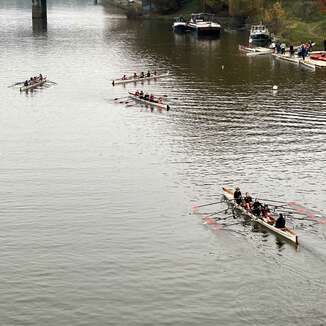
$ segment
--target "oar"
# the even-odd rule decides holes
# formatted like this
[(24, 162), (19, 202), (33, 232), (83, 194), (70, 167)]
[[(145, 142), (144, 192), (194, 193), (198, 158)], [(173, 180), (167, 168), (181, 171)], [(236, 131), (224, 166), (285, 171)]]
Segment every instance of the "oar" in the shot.
[(114, 101), (120, 100), (124, 98), (129, 98), (129, 96), (125, 96), (118, 98), (114, 98)]
[(23, 82), (17, 82), (9, 86), (6, 87), (10, 88), (21, 84), (24, 84), (24, 80)]
[(225, 202), (225, 200), (220, 201), (214, 202), (213, 202), (205, 204), (200, 205), (196, 205), (192, 206), (192, 208), (196, 208), (196, 209), (201, 207), (213, 205), (219, 203)]
[(319, 216), (323, 215), (323, 214), (317, 211), (311, 210), (304, 207), (295, 202), (288, 202), (289, 206), (298, 214), (307, 216), (309, 220), (315, 221), (320, 224), (326, 224), (326, 219), (324, 218), (317, 218), (318, 214)]
[(259, 200), (267, 202), (271, 202), (284, 204), (288, 204), (288, 202), (279, 201), (266, 199), (260, 198), (256, 198)]
[(46, 80), (46, 82), (49, 82), (54, 84), (57, 85), (57, 83), (53, 81), (50, 80)]
[(228, 209), (223, 209), (223, 210), (216, 212), (211, 213), (207, 215), (205, 215), (204, 214), (203, 219), (219, 214), (223, 212), (227, 212)]

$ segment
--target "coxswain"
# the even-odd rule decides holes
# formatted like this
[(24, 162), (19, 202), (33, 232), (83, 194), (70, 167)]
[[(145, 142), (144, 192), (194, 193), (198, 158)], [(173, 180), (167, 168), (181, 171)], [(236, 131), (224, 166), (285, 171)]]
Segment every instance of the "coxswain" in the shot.
[(252, 206), (252, 212), (254, 215), (259, 217), (261, 213), (262, 208), (262, 204), (257, 200), (259, 199), (255, 199), (255, 201)]
[(149, 70), (146, 75), (146, 77), (150, 77), (151, 75)]
[(234, 193), (234, 199), (236, 203), (236, 204), (241, 205), (242, 201), (242, 195), (239, 187), (236, 187), (236, 191)]
[(282, 213), (280, 213), (278, 218), (277, 219), (275, 223), (275, 227), (281, 229), (285, 228), (285, 222), (286, 224), (285, 218), (284, 218)]
[(252, 198), (247, 191), (244, 198), (244, 206), (247, 211), (250, 211), (251, 210), (252, 202)]
[(140, 77), (140, 78), (144, 78), (145, 77), (144, 72), (141, 72)]
[(127, 79), (126, 75), (123, 75), (122, 80), (126, 80)]
[(139, 94), (140, 99), (143, 99), (144, 98), (144, 94), (142, 90), (141, 90)]
[(149, 97), (149, 101), (154, 102), (154, 96), (152, 93)]

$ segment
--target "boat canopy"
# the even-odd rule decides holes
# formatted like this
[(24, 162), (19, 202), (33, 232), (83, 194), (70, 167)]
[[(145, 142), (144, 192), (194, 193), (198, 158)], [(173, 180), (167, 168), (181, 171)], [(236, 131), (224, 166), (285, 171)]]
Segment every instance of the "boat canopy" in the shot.
[(214, 21), (216, 20), (216, 16), (214, 14), (204, 13), (196, 13), (191, 15), (191, 20), (195, 22), (198, 21), (204, 21), (209, 22)]
[(252, 25), (251, 28), (251, 33), (255, 33), (259, 32), (268, 33), (268, 30), (266, 26), (262, 24), (258, 24), (260, 25)]

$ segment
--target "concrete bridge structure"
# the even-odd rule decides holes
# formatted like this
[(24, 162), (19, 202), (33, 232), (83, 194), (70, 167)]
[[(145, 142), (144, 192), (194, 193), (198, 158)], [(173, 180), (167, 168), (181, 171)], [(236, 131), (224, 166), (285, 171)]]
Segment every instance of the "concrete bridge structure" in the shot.
[(46, 0), (32, 0), (32, 18), (35, 19), (46, 19), (47, 17), (47, 5)]

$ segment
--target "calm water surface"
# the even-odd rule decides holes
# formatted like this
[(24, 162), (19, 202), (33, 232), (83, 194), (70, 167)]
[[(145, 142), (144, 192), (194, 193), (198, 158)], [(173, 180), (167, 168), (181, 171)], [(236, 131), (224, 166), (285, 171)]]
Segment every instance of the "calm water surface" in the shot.
[[(302, 245), (297, 252), (291, 245), (277, 242), (273, 235), (252, 231), (250, 226), (236, 225), (217, 232), (201, 223), (201, 216), (191, 214), (191, 205), (219, 200), (222, 185), (239, 185), (258, 196), (288, 201), (295, 200), (312, 209), (326, 213), (326, 88), (326, 71), (311, 72), (283, 62), (274, 62), (271, 57), (247, 58), (238, 53), (237, 46), (248, 38), (246, 34), (226, 33), (218, 40), (204, 40), (185, 35), (173, 35), (168, 21), (128, 21), (116, 10), (93, 5), (94, 1), (48, 1), (48, 33), (32, 33), (31, 10), (27, 1), (2, 0), (0, 6), (0, 99), (0, 180), (1, 186), (0, 227), (0, 325), (317, 325), (326, 325), (326, 227), (295, 222)], [(110, 80), (123, 74), (147, 69), (170, 70), (171, 76), (159, 82), (144, 83), (143, 89), (158, 94), (169, 94), (170, 112), (154, 112), (133, 103), (119, 103), (113, 99), (124, 95), (136, 85), (111, 87)], [(49, 79), (57, 83), (28, 94), (20, 94), (18, 89), (6, 86), (40, 72), (47, 74)], [(222, 204), (205, 209), (210, 212), (224, 209)], [(271, 87), (276, 84), (280, 90), (273, 95)]]

